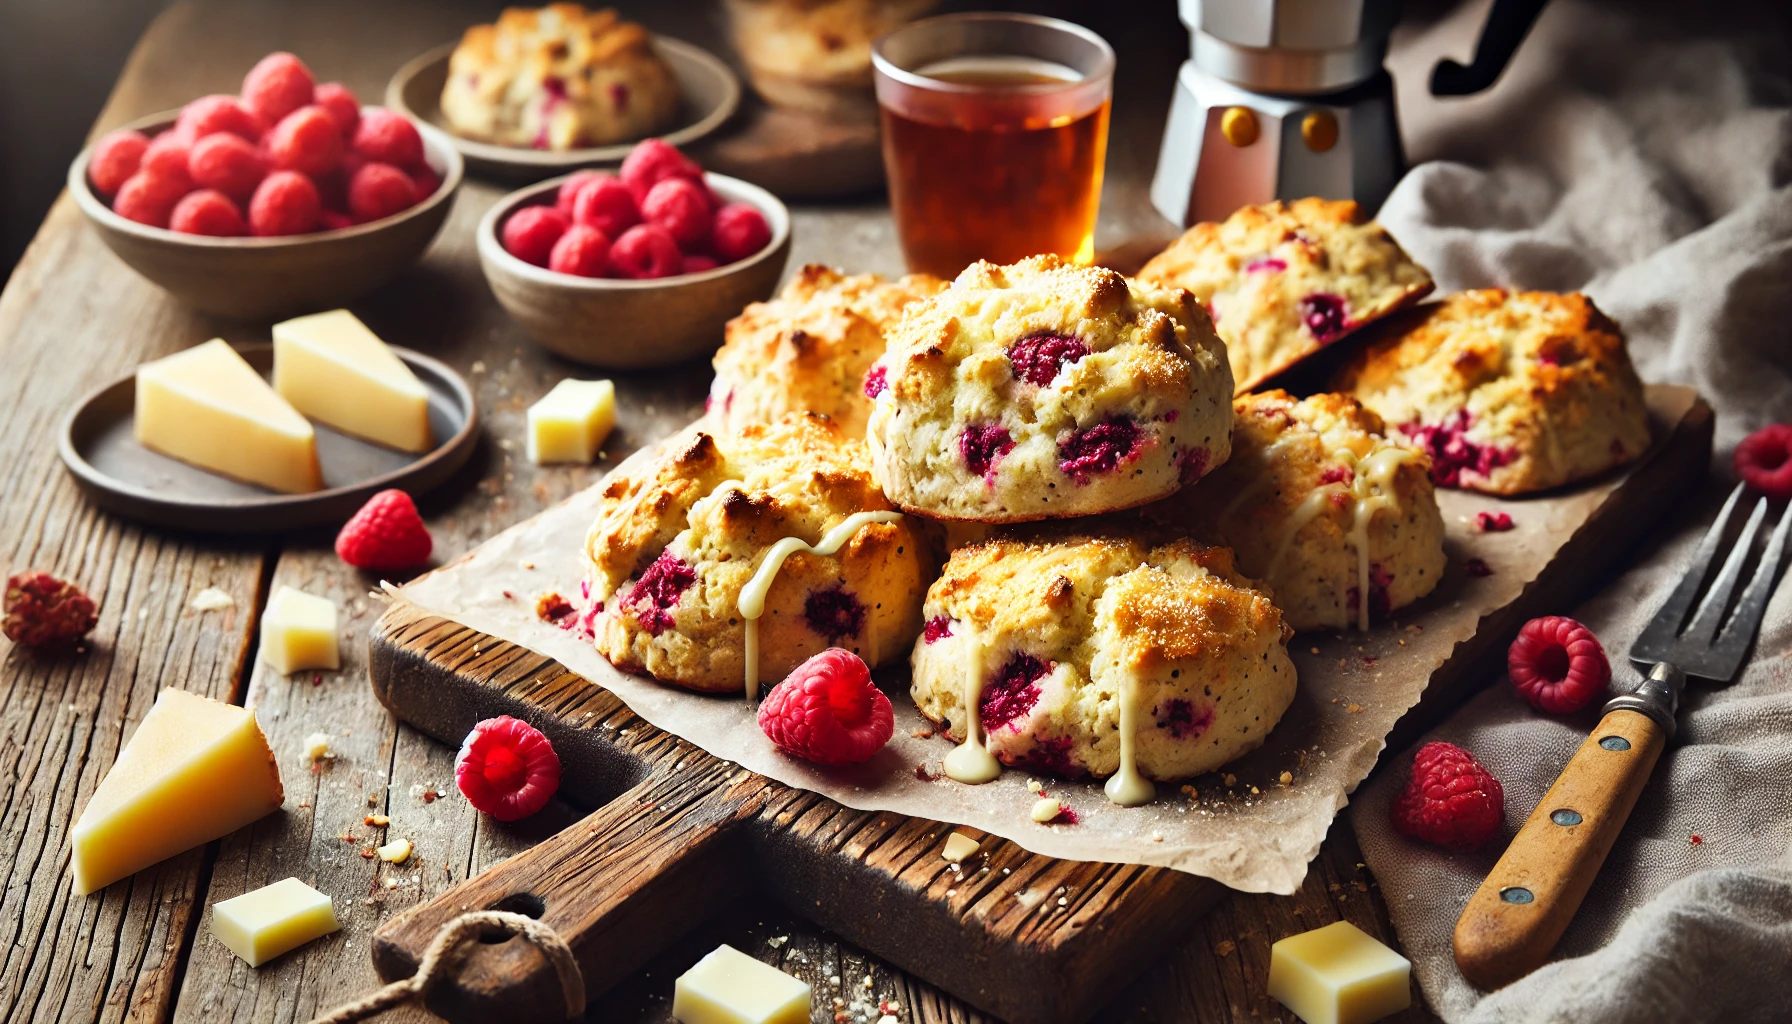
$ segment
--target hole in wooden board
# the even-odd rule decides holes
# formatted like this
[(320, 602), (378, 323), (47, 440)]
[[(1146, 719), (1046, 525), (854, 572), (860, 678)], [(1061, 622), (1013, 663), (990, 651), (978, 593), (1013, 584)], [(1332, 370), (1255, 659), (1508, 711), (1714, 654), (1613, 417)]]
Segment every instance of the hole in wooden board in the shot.
[[(537, 895), (525, 892), (511, 894), (496, 902), (490, 909), (521, 914), (534, 919), (539, 919), (545, 911), (545, 902)], [(486, 944), (497, 944), (507, 941), (512, 936), (496, 933), (482, 932), (479, 938), (480, 942)]]

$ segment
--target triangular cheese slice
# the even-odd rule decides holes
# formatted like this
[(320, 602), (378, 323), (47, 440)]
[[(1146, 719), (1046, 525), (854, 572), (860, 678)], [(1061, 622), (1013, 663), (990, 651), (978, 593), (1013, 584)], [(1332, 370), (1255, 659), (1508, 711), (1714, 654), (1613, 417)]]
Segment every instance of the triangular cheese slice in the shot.
[(342, 431), (405, 452), (423, 452), (433, 447), (428, 415), (428, 392), (408, 366), (350, 311), (340, 309), (289, 320), (272, 326), (275, 354), (273, 377), (274, 388), (304, 415)]
[(146, 447), (213, 472), (288, 493), (304, 493), (322, 488), (314, 428), (222, 339), (215, 339), (184, 351), (140, 366), (136, 374), (135, 437)]

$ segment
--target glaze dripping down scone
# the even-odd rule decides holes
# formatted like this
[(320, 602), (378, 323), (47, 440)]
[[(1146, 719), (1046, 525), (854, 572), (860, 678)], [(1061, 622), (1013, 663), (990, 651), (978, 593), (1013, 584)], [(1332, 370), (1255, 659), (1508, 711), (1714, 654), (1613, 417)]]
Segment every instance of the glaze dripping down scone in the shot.
[(1139, 280), (1188, 290), (1205, 305), (1226, 345), (1237, 390), (1242, 393), (1363, 326), (1418, 301), (1433, 289), (1432, 279), (1378, 223), (1364, 223), (1363, 213), (1354, 201), (1308, 198), (1241, 208), (1223, 222), (1195, 224), (1140, 271)]
[(948, 289), (908, 310), (888, 334), (889, 348), (869, 373), (866, 388), (876, 396), (868, 432), (876, 475), (890, 499), (905, 510), (939, 519), (1005, 523), (1089, 515), (1138, 506), (1165, 496), (1224, 462), (1230, 449), (1232, 384), (1224, 349), (1205, 314), (1186, 292), (1138, 284), (1109, 269), (1071, 266), (1054, 256), (1037, 256), (1006, 267), (980, 262), (964, 270)]
[(1629, 358), (1621, 329), (1584, 295), (1490, 289), (1459, 293), (1379, 327), (1337, 376), (1336, 389), (1351, 394), (1430, 455), (1433, 480), (1439, 485), (1504, 495), (1541, 491), (1592, 476), (1640, 457), (1652, 441), (1642, 384)]
[(1233, 549), (1240, 571), (1267, 584), (1292, 629), (1306, 630), (1366, 627), (1369, 615), (1382, 615), (1415, 602), (1435, 588), (1445, 569), (1444, 528), (1424, 453), (1388, 438), (1381, 419), (1347, 396), (1323, 393), (1298, 401), (1279, 389), (1236, 399), (1232, 457), (1209, 477), (1148, 510), (1150, 515), (1188, 529), (1195, 537)]
[(1112, 775), (1121, 769), (1123, 703), (1129, 700), (1138, 773), (1161, 781), (1209, 772), (1259, 746), (1292, 702), (1297, 675), (1285, 649), (1289, 633), (1272, 599), (1235, 571), (1230, 552), (1181, 538), (1154, 544), (1146, 534), (1118, 530), (1103, 534), (1045, 532), (994, 540), (955, 551), (926, 597), (924, 634), (914, 646), (912, 696), (921, 713), (964, 742), (974, 704), (983, 741), (1001, 763), (1064, 777)]
[(599, 146), (642, 138), (667, 127), (677, 114), (680, 98), (678, 82), (670, 69), (653, 50), (649, 34), (638, 24), (622, 21), (613, 9), (590, 11), (575, 3), (555, 3), (539, 9), (508, 8), (494, 24), (469, 27), (451, 57), (439, 107), (451, 131), (463, 137), (513, 147), (562, 150)]
[[(857, 513), (892, 511), (872, 480), (863, 441), (845, 437), (823, 416), (795, 413), (774, 424), (749, 426), (733, 435), (693, 430), (673, 440), (658, 458), (610, 479), (586, 544), (591, 600), (603, 606), (593, 623), (597, 649), (618, 667), (682, 687), (707, 692), (744, 692), (747, 625), (739, 606), (742, 592), (771, 548), (786, 537), (812, 544)], [(907, 516), (865, 524), (832, 557), (796, 550), (773, 578), (758, 624), (758, 680), (773, 686), (803, 660), (831, 646), (853, 650), (872, 666), (902, 656), (919, 630), (921, 600), (932, 569), (929, 547)]]
[(872, 402), (866, 394), (866, 373), (885, 348), (884, 334), (907, 307), (944, 289), (947, 282), (923, 273), (890, 280), (874, 274), (850, 275), (813, 263), (802, 268), (775, 299), (752, 304), (727, 324), (724, 344), (714, 358), (715, 376), (708, 407), (730, 431), (751, 423), (774, 422), (788, 412), (812, 411), (829, 415), (847, 436), (863, 437)]

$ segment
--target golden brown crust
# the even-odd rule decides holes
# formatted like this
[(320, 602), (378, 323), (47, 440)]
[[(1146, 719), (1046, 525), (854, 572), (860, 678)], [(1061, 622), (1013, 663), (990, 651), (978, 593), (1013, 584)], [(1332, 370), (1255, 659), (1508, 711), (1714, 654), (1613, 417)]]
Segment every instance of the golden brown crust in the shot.
[(936, 0), (727, 0), (735, 48), (741, 54), (754, 87), (771, 105), (809, 110), (830, 115), (875, 116), (875, 100), (872, 94), (872, 41), (904, 25), (936, 5)]

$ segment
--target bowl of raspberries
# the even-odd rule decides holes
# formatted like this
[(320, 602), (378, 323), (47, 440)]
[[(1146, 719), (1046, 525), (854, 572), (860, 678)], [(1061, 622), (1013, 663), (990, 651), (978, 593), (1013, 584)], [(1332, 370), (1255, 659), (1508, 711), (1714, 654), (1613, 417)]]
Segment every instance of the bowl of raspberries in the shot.
[(642, 368), (668, 365), (709, 353), (721, 344), (724, 325), (747, 304), (771, 297), (790, 254), (790, 221), (787, 209), (768, 191), (736, 179), (708, 172), (665, 141), (653, 139), (638, 143), (616, 171), (582, 170), (520, 189), (494, 205), (477, 228), (477, 248), (486, 278), (501, 305), (549, 350), (576, 361), (611, 368)]
[(103, 136), (77, 157), (68, 174), (68, 189), (110, 249), (134, 270), (200, 311), (229, 317), (264, 318), (338, 306), (378, 288), (421, 257), (448, 215), (464, 171), (461, 157), (443, 133), (385, 108), (363, 105), (341, 83), (318, 83), (299, 57), (274, 52), (247, 72), (240, 95), (207, 95), (177, 110), (141, 119)]

